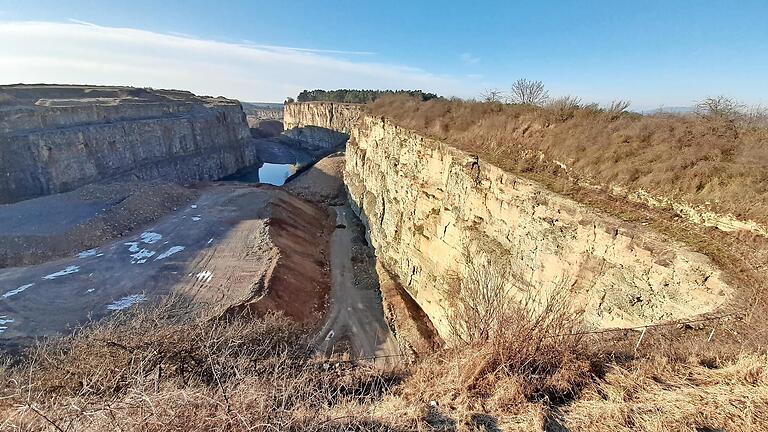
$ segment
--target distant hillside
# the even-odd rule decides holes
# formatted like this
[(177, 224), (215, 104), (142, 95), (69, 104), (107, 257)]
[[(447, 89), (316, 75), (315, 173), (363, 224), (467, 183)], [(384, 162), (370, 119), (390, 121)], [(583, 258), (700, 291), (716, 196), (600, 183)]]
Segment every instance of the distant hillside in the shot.
[(272, 120), (282, 119), (283, 115), (283, 103), (278, 103), (242, 102), (241, 100), (241, 104), (246, 115), (250, 117), (254, 117), (258, 119), (274, 119)]
[(647, 110), (640, 111), (641, 114), (648, 115), (664, 113), (679, 114), (686, 114), (691, 113), (695, 111), (695, 107), (691, 106), (679, 106), (665, 107), (663, 106), (658, 108)]

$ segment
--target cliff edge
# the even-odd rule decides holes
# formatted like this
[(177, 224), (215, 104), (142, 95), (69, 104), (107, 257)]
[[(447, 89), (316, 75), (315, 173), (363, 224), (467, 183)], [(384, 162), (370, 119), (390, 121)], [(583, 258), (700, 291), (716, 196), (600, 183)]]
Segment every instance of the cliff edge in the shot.
[(149, 180), (160, 178), (181, 183), (221, 178), (255, 162), (256, 156), (249, 139), (250, 135), (245, 116), (238, 100), (198, 96), (186, 91), (144, 89), (140, 88), (51, 85), (11, 85), (0, 87), (0, 183), (0, 203), (10, 203), (38, 196), (69, 191), (96, 181), (112, 179)]

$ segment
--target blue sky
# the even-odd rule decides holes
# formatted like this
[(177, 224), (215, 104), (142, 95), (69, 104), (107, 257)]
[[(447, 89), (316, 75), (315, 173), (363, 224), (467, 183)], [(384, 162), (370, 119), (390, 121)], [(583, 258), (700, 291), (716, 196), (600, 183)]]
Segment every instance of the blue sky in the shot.
[[(246, 100), (279, 100), (304, 87), (417, 87), (469, 98), (490, 87), (504, 88), (520, 76), (543, 81), (554, 95), (574, 95), (603, 104), (617, 98), (631, 99), (635, 109), (688, 105), (705, 96), (727, 94), (750, 104), (768, 104), (768, 1), (608, 1), (490, 2), (414, 1), (410, 2), (324, 1), (219, 2), (205, 1), (34, 1), (0, 0), (0, 70), (0, 83), (30, 79), (65, 80), (94, 83), (187, 87), (197, 92), (217, 93)], [(41, 57), (59, 57), (58, 63)]]

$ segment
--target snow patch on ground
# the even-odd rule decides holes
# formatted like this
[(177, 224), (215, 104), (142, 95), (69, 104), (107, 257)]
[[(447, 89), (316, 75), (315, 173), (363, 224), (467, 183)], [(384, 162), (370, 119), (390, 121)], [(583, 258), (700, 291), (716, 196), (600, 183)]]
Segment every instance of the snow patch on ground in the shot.
[(1, 316), (0, 317), (0, 333), (3, 333), (8, 328), (5, 324), (11, 323), (15, 321), (12, 319), (10, 319), (5, 315)]
[(114, 311), (121, 310), (128, 308), (136, 304), (147, 300), (145, 294), (136, 294), (134, 295), (129, 295), (122, 298), (114, 301), (110, 304), (106, 306), (106, 309)]
[(79, 266), (69, 266), (64, 269), (54, 273), (44, 276), (43, 279), (50, 280), (56, 279), (58, 277), (68, 275), (74, 273), (79, 272), (80, 268)]
[(131, 264), (142, 264), (146, 262), (148, 258), (152, 257), (157, 252), (151, 251), (147, 249), (142, 249), (137, 252), (131, 255)]
[(99, 257), (104, 255), (103, 253), (99, 253), (97, 249), (90, 249), (81, 252), (76, 255), (77, 259), (78, 258)]
[[(137, 241), (133, 242), (124, 242), (125, 245), (129, 246), (129, 251), (132, 252), (131, 259), (131, 264), (144, 264), (148, 259), (156, 254), (156, 252), (139, 247), (139, 243), (153, 244), (164, 238), (161, 234), (153, 232), (143, 232)], [(168, 243), (166, 242), (162, 244)]]
[(3, 298), (8, 298), (18, 294), (24, 291), (34, 285), (34, 283), (29, 283), (31, 284), (26, 284), (12, 290), (10, 290), (2, 295)]
[(161, 260), (166, 258), (176, 253), (183, 251), (186, 248), (183, 246), (174, 246), (170, 248), (165, 252), (164, 252), (154, 259), (157, 260)]
[(141, 241), (148, 244), (152, 244), (162, 239), (162, 235), (157, 233), (151, 232), (145, 232), (140, 235), (140, 241)]

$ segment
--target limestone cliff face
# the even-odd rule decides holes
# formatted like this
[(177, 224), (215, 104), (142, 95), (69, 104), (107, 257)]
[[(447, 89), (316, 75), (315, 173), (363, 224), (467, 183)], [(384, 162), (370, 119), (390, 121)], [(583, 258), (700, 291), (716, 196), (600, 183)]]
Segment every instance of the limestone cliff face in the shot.
[(216, 179), (255, 162), (256, 156), (249, 142), (250, 133), (240, 104), (233, 100), (198, 97), (186, 92), (160, 91), (126, 88), (59, 86), (8, 86), (0, 88), (0, 184), (0, 204), (47, 194), (67, 191), (98, 180), (121, 178), (145, 180), (159, 178), (182, 182)]
[(330, 103), (305, 102), (303, 103), (294, 103), (286, 104), (284, 110), (284, 122), (286, 130), (297, 127), (314, 126), (333, 130), (344, 133), (349, 134), (357, 127), (359, 118), (362, 116), (359, 106), (354, 104)]
[(292, 138), (301, 140), (319, 148), (333, 148), (343, 145), (348, 139), (350, 133), (356, 125), (360, 112), (357, 106), (350, 104), (324, 103), (310, 103), (296, 103), (286, 104), (284, 110), (284, 118), (285, 134)]
[[(387, 269), (398, 276), (408, 291), (425, 311), (442, 334), (446, 333), (445, 310), (452, 302), (446, 289), (455, 274), (462, 274), (473, 247), (491, 246), (499, 251), (525, 283), (543, 292), (565, 284), (577, 302), (585, 307), (588, 321), (599, 327), (642, 325), (667, 319), (687, 317), (710, 311), (722, 303), (731, 291), (709, 259), (640, 226), (626, 223), (552, 192), (537, 183), (506, 172), (473, 156), (399, 127), (384, 119), (363, 114), (349, 107), (335, 107), (330, 104), (302, 104), (286, 111), (286, 121), (337, 128), (351, 134), (346, 153), (345, 181), (351, 201), (366, 225), (378, 258)], [(350, 113), (346, 120), (338, 119), (340, 112)]]

